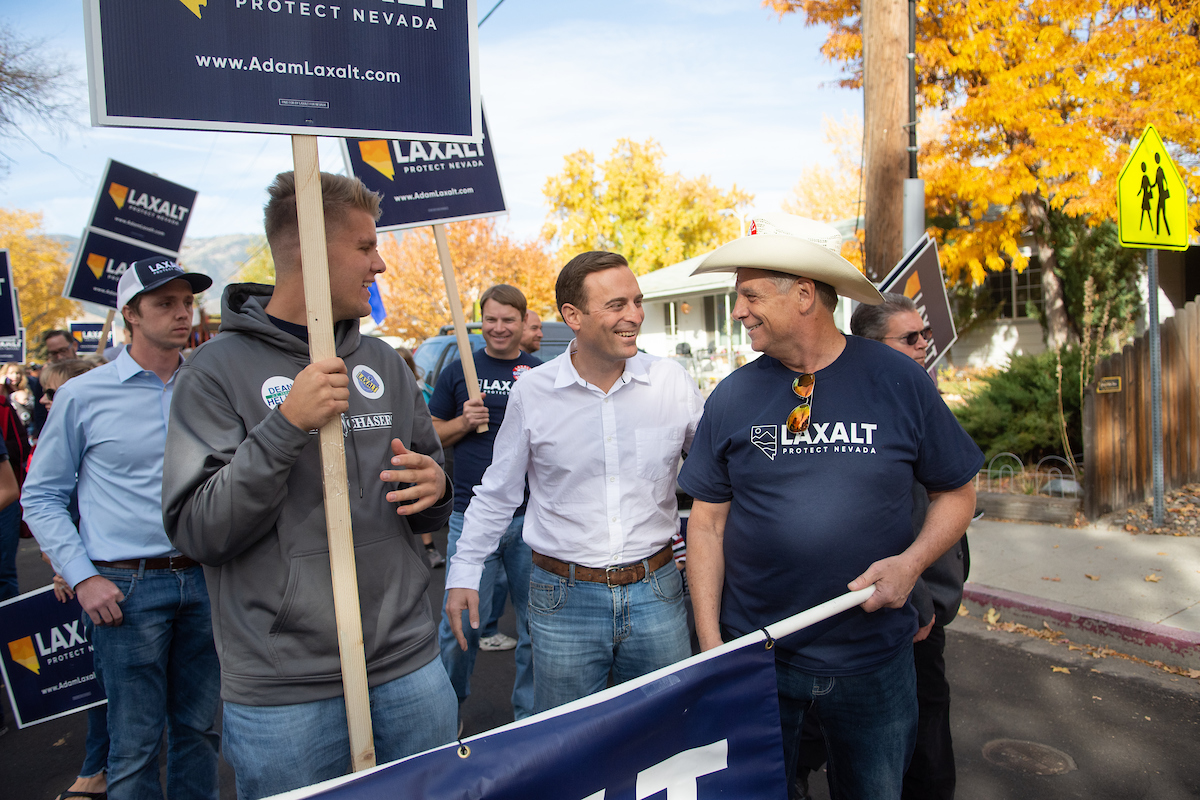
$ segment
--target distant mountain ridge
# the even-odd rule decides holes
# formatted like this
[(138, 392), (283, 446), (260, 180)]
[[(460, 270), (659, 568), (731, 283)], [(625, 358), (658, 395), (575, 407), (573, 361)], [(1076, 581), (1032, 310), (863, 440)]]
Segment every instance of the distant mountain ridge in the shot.
[[(213, 279), (213, 286), (203, 294), (204, 308), (211, 313), (219, 312), (221, 298), (225, 288), (254, 253), (266, 246), (265, 236), (244, 233), (209, 237), (187, 237), (179, 259), (186, 270), (204, 273)], [(71, 261), (75, 258), (79, 243), (79, 237), (63, 235), (49, 235), (51, 239), (64, 243), (68, 248)]]

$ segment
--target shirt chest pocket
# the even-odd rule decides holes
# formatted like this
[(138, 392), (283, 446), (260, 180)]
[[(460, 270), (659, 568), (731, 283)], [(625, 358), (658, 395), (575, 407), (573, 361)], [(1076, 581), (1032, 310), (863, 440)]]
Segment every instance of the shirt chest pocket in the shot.
[(682, 449), (683, 431), (677, 428), (664, 427), (660, 428), (641, 428), (636, 430), (637, 474), (642, 478), (653, 481), (658, 481), (669, 477), (673, 478)]

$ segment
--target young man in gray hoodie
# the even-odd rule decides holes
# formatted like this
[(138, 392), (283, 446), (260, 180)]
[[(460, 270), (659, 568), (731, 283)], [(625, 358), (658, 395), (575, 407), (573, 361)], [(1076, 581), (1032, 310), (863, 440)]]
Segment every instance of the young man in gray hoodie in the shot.
[(163, 510), (167, 531), (178, 548), (206, 566), (222, 680), (224, 754), (236, 771), (239, 799), (262, 797), (348, 773), (350, 756), (339, 660), (316, 428), (341, 415), (344, 437), (376, 756), (382, 763), (449, 742), (455, 737), (456, 698), (438, 656), (436, 621), (426, 595), (429, 574), (417, 534), (441, 528), (451, 514), (453, 494), (442, 468), (442, 451), (421, 394), (408, 367), (383, 341), (359, 335), (359, 318), (369, 313), (369, 287), (385, 268), (375, 246), (379, 199), (356, 179), (321, 174), (337, 357), (310, 364), (302, 281), (294, 177), (284, 172), (270, 185), (264, 223), (276, 269), (277, 286), (231, 285), (223, 298), (221, 335), (200, 347), (180, 371), (172, 407), (163, 482)]

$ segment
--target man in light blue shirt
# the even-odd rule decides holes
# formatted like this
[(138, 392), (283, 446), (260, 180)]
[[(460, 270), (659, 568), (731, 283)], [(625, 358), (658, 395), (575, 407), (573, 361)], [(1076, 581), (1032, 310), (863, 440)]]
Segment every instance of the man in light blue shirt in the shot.
[[(164, 529), (161, 511), (162, 464), (175, 374), (191, 327), (193, 294), (212, 285), (208, 276), (185, 273), (171, 258), (159, 257), (133, 263), (118, 282), (117, 300), (133, 342), (114, 361), (74, 379), (58, 391), (22, 494), (26, 520), (57, 571), (74, 590), (84, 610), (84, 626), (95, 653), (97, 670), (109, 698), (108, 795), (115, 800), (162, 798), (157, 755), (164, 726), (168, 732), (168, 797), (216, 799), (218, 737), (213, 728), (219, 692), (219, 670), (213, 642), (209, 604), (202, 567), (173, 548)], [(71, 500), (78, 495), (79, 527), (72, 521)]]

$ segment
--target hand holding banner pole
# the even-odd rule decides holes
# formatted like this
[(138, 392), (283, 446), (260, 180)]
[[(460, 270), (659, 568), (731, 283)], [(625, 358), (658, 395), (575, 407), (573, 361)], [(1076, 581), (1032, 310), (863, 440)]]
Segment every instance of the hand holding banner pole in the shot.
[[(456, 282), (444, 227), (441, 223), (432, 225), (455, 329), (458, 347), (468, 391), (469, 399), (474, 400), (480, 396), (480, 389), (466, 328), (465, 317), (457, 289)], [(485, 421), (476, 428), (477, 433), (486, 433), (489, 426)]]
[[(325, 513), (327, 525), (336, 623), (353, 771), (357, 771), (375, 766), (375, 759), (350, 509), (342, 423), (335, 418), (319, 429)], [(328, 263), (316, 136), (292, 135), (303, 281), (309, 334), (311, 362), (336, 357), (331, 305)]]

